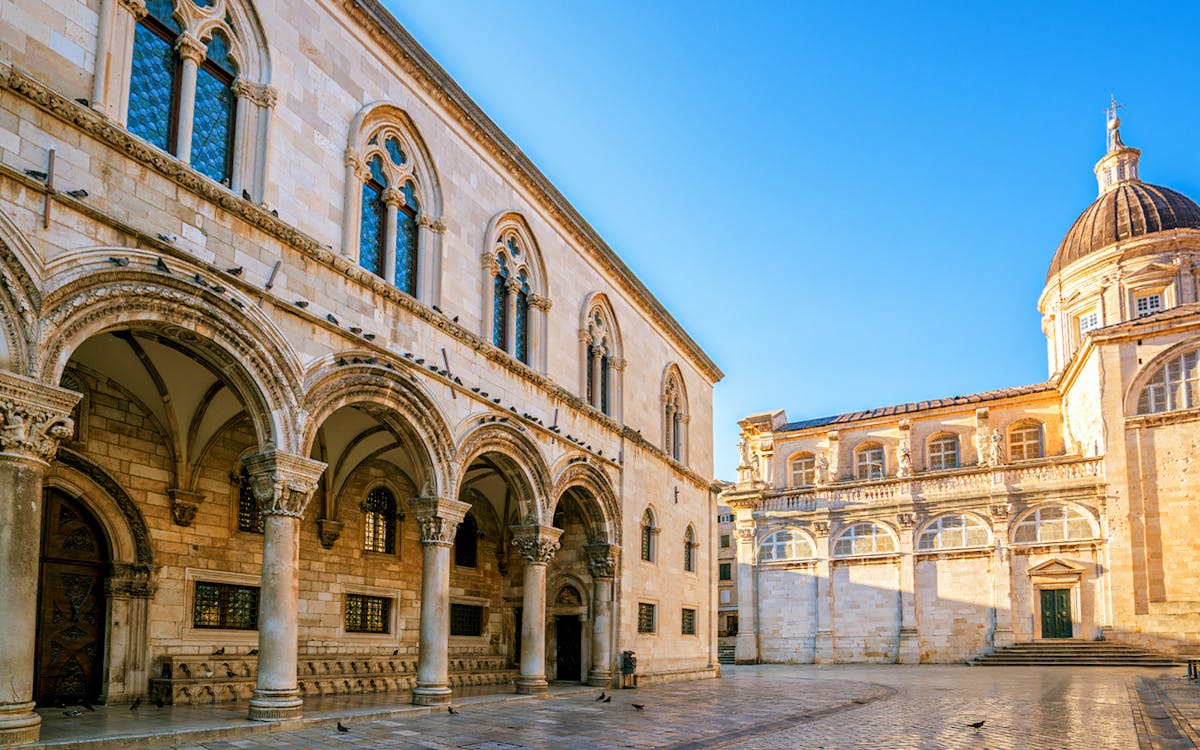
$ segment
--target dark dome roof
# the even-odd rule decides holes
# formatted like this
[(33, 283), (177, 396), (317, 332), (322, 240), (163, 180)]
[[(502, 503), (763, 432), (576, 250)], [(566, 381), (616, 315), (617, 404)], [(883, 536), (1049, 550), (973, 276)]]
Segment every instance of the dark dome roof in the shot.
[(1200, 229), (1200, 206), (1189, 198), (1168, 188), (1147, 184), (1135, 179), (1120, 184), (1105, 192), (1080, 215), (1059, 245), (1048, 272), (1047, 280), (1075, 261), (1114, 243), (1159, 232), (1183, 228)]

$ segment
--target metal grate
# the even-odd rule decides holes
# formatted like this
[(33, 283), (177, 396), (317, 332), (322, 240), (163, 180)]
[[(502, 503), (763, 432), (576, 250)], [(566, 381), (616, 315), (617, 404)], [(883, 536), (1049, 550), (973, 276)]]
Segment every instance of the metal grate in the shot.
[(482, 636), (483, 618), (483, 607), (476, 605), (459, 604), (451, 603), (450, 608), (450, 636)]
[(193, 628), (256, 630), (260, 591), (258, 587), (206, 582), (196, 582), (194, 594), (193, 613)]
[(380, 486), (370, 491), (362, 506), (364, 513), (364, 550), (392, 554), (395, 550), (395, 530), (396, 504), (393, 494), (387, 489)]
[(454, 545), (454, 560), (456, 566), (461, 567), (473, 568), (477, 567), (478, 540), (479, 536), (478, 528), (472, 514), (468, 512), (459, 526), (456, 533)]
[(696, 635), (696, 610), (684, 608), (681, 614), (681, 633), (685, 635)]
[(246, 532), (261, 534), (264, 532), (264, 524), (260, 506), (252, 488), (248, 472), (243, 468), (238, 479), (239, 489), (238, 512), (238, 530)]
[(638, 633), (652, 633), (656, 632), (656, 605), (647, 603), (638, 603)]
[(354, 594), (347, 594), (345, 604), (345, 632), (364, 633), (378, 633), (385, 634), (390, 632), (390, 625), (391, 599), (383, 597), (378, 597)]

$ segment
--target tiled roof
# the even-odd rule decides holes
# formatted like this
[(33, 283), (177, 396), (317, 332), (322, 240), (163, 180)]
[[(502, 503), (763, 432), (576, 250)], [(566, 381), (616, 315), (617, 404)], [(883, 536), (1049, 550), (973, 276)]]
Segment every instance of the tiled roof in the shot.
[(775, 432), (797, 431), (817, 427), (849, 423), (878, 418), (930, 410), (943, 407), (968, 405), (1007, 398), (1051, 391), (1056, 387), (1051, 381), (1037, 384), (1000, 389), (973, 394), (915, 402), (854, 412), (829, 417), (786, 423)]

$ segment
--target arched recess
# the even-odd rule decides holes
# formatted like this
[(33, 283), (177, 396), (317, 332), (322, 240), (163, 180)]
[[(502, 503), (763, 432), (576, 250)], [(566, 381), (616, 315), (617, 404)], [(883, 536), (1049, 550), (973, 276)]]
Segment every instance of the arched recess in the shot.
[(546, 510), (546, 517), (553, 519), (557, 505), (563, 496), (571, 490), (584, 519), (589, 543), (597, 544), (602, 543), (620, 545), (622, 536), (620, 507), (608, 478), (597, 468), (588, 462), (577, 460), (581, 455), (565, 459), (565, 464), (557, 470), (550, 495), (553, 505)]
[(622, 421), (623, 372), (626, 366), (621, 333), (611, 304), (607, 296), (601, 292), (593, 292), (585, 297), (581, 310), (579, 334), (580, 396), (595, 408), (600, 410), (618, 422)]
[[(1141, 367), (1125, 394), (1125, 413), (1133, 417), (1195, 408), (1200, 407), (1200, 393), (1195, 389), (1189, 394), (1186, 385), (1197, 378), (1197, 362), (1200, 358), (1200, 339), (1192, 338), (1178, 343), (1162, 352)], [(1159, 377), (1172, 362), (1178, 362), (1178, 373), (1169, 379)], [(1156, 398), (1142, 398), (1153, 385), (1158, 391)]]
[(45, 305), (50, 312), (43, 319), (43, 330), (50, 332), (41, 349), (34, 376), (58, 383), (73, 353), (87, 340), (101, 334), (124, 331), (152, 336), (170, 347), (180, 349), (226, 380), (251, 418), (259, 447), (295, 452), (298, 446), (296, 416), (299, 410), (300, 379), (297, 358), (284, 337), (256, 307), (237, 305), (210, 290), (173, 275), (124, 268), (120, 271), (97, 271), (73, 280), (47, 294)]
[[(509, 508), (497, 508), (499, 516), (506, 521), (514, 516), (518, 523), (549, 525), (553, 516), (547, 515), (549, 507), (548, 498), (552, 484), (545, 460), (529, 436), (514, 426), (505, 423), (485, 422), (473, 428), (458, 441), (457, 476), (453, 486), (460, 492), (481, 478), (488, 470), (497, 474), (509, 491), (517, 495)], [(493, 498), (493, 503), (498, 504), (498, 498)]]
[[(524, 217), (516, 211), (507, 211), (494, 216), (487, 227), (481, 261), (483, 271), (481, 281), (481, 336), (539, 372), (546, 372), (547, 344), (547, 313), (551, 306), (548, 275), (536, 238)], [(523, 335), (526, 341), (524, 350), (520, 341)], [(508, 287), (501, 292), (500, 285)]]
[(37, 281), (43, 273), (40, 257), (17, 226), (5, 212), (0, 211), (0, 329), (4, 333), (0, 340), (0, 367), (23, 375), (31, 374), (37, 353), (37, 314), (41, 307), (41, 294)]
[(72, 450), (60, 447), (44, 481), (45, 486), (58, 488), (73, 498), (80, 499), (94, 510), (110, 541), (114, 562), (143, 566), (154, 566), (153, 549), (147, 524), (136, 503), (128, 494), (103, 468)]
[[(387, 101), (375, 101), (364, 106), (351, 121), (345, 155), (345, 182), (343, 224), (343, 253), (360, 265), (361, 236), (364, 185), (372, 179), (371, 160), (377, 157), (389, 183), (386, 187), (401, 192), (404, 184), (411, 181), (417, 208), (417, 272), (414, 297), (429, 305), (439, 305), (441, 301), (442, 239), (445, 229), (442, 223), (443, 197), (432, 155), (409, 114), (397, 104)], [(396, 143), (403, 158), (398, 160), (389, 148), (389, 142)]]
[(688, 457), (690, 411), (688, 397), (681, 370), (676, 363), (670, 363), (663, 370), (660, 389), (660, 405), (662, 424), (663, 448), (669, 456), (680, 462), (687, 463)]

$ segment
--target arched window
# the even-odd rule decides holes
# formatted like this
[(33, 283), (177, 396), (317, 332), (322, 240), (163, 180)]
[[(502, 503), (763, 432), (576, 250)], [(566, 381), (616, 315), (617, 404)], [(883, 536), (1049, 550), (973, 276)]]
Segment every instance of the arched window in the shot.
[(855, 477), (859, 480), (881, 478), (885, 476), (885, 459), (883, 447), (877, 443), (867, 443), (855, 450)]
[(663, 447), (670, 457), (678, 461), (686, 461), (688, 414), (688, 403), (681, 373), (676, 365), (670, 364), (664, 371), (661, 397), (663, 428)]
[(949, 434), (941, 434), (929, 439), (927, 451), (927, 463), (929, 470), (939, 470), (956, 468), (960, 465), (959, 458), (959, 442), (957, 436)]
[(1038, 422), (1020, 422), (1010, 427), (1008, 432), (1009, 454), (1010, 460), (1017, 461), (1041, 458), (1044, 454), (1042, 425)]
[(405, 113), (393, 105), (376, 102), (359, 113), (351, 127), (350, 141), (346, 154), (346, 174), (344, 252), (357, 260), (361, 267), (384, 279), (406, 293), (432, 305), (439, 303), (440, 237), (445, 227), (434, 217), (440, 209), (440, 193), (428, 156)]
[(839, 557), (885, 553), (895, 552), (896, 548), (896, 543), (894, 538), (886, 529), (879, 525), (871, 522), (864, 522), (852, 525), (837, 538), (833, 548), (833, 555)]
[(584, 307), (585, 313), (580, 330), (581, 348), (581, 365), (583, 392), (589, 404), (620, 421), (620, 374), (626, 364), (621, 358), (621, 340), (611, 308), (606, 298), (600, 294), (591, 295)]
[(377, 487), (369, 492), (361, 507), (364, 514), (363, 520), (364, 536), (364, 550), (374, 552), (395, 554), (395, 521), (397, 513), (395, 498), (391, 491), (383, 487)]
[(1060, 505), (1046, 505), (1035, 509), (1023, 517), (1014, 527), (1013, 540), (1016, 544), (1088, 540), (1095, 536), (1091, 522), (1083, 513), (1072, 507)]
[(543, 343), (544, 315), (551, 305), (544, 293), (545, 271), (531, 231), (522, 216), (509, 212), (494, 219), (487, 235), (492, 238), (482, 257), (485, 274), (485, 301), (483, 316), (485, 331), (489, 331), (493, 345), (505, 351), (520, 361), (540, 371), (544, 369), (544, 347)]
[(264, 534), (264, 523), (260, 505), (254, 492), (248, 470), (242, 465), (238, 475), (238, 508), (237, 527), (239, 531), (260, 534)]
[(1137, 407), (1137, 414), (1150, 414), (1196, 408), (1200, 407), (1200, 351), (1191, 351), (1171, 358), (1158, 369), (1143, 388), (1140, 394)]
[(949, 514), (937, 517), (925, 527), (917, 538), (917, 550), (933, 550), (988, 546), (990, 537), (988, 529), (977, 517), (964, 514)]
[(805, 452), (798, 454), (790, 460), (790, 486), (795, 487), (810, 487), (816, 484), (816, 463), (814, 454)]
[(695, 559), (695, 552), (697, 545), (695, 541), (695, 533), (692, 527), (689, 525), (684, 534), (684, 572), (695, 572), (696, 568)]
[(657, 533), (653, 514), (648, 508), (643, 514), (641, 523), (640, 554), (643, 561), (653, 562), (656, 556), (655, 541), (655, 537)]
[(781, 529), (770, 534), (761, 543), (759, 549), (759, 560), (763, 562), (798, 560), (811, 558), (815, 556), (813, 546), (808, 537), (793, 529)]
[(478, 527), (472, 513), (468, 512), (458, 527), (454, 543), (454, 560), (457, 567), (477, 568), (478, 539), (480, 535)]

